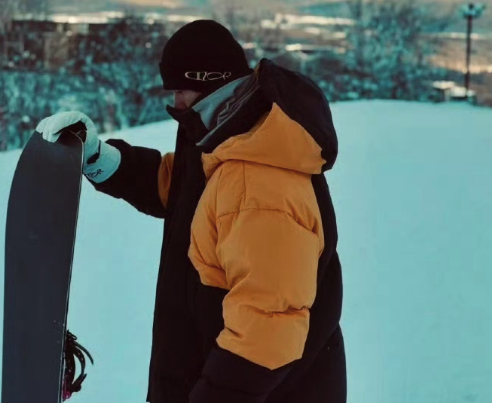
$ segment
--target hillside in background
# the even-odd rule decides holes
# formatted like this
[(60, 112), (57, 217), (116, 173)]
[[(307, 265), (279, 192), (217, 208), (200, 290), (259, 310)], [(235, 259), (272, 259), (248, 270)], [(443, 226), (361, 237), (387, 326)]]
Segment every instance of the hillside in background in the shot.
[[(492, 403), (492, 307), (490, 303), (492, 284), (492, 214), (492, 188), (490, 184), (492, 111), (464, 105), (403, 102), (340, 102), (331, 105), (339, 142), (339, 154), (333, 170), (326, 173), (337, 217), (339, 254), (343, 271), (344, 297), (342, 320), (347, 357), (348, 403)], [(147, 385), (153, 311), (163, 227), (163, 221), (140, 213), (125, 202), (97, 192), (84, 178), (79, 216), (67, 326), (94, 357), (95, 365), (86, 367), (88, 375), (80, 393), (75, 394), (69, 403), (135, 403), (144, 401)], [(117, 137), (135, 145), (155, 148), (163, 153), (174, 150), (177, 125), (175, 121), (156, 123), (118, 133)], [(0, 153), (0, 245), (4, 245), (8, 193), (21, 150)], [(3, 315), (4, 248), (0, 247), (0, 323)]]

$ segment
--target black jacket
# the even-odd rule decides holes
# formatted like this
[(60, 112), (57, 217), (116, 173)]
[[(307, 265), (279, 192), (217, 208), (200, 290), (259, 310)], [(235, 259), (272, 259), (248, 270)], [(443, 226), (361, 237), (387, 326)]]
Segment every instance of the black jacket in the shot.
[[(192, 108), (183, 113), (168, 107), (171, 115), (179, 122), (172, 177), (167, 206), (164, 208), (158, 193), (157, 176), (162, 159), (159, 151), (147, 148), (132, 146), (122, 140), (108, 140), (108, 143), (118, 148), (122, 155), (120, 167), (108, 180), (99, 184), (92, 182), (96, 189), (117, 198), (123, 199), (143, 213), (164, 219), (164, 235), (157, 286), (147, 401), (154, 403), (309, 403), (321, 402), (340, 403), (346, 402), (346, 374), (344, 344), (339, 324), (342, 305), (342, 279), (340, 262), (336, 251), (337, 233), (335, 213), (324, 174), (313, 175), (312, 182), (320, 209), (325, 237), (325, 248), (319, 260), (317, 297), (311, 311), (309, 332), (302, 359), (281, 368), (272, 371), (243, 359), (217, 347), (215, 339), (223, 328), (222, 305), (226, 290), (201, 284), (197, 272), (187, 256), (190, 240), (190, 228), (197, 204), (205, 187), (205, 177), (201, 161), (201, 153), (209, 153), (230, 137), (247, 131), (276, 102), (288, 116), (307, 128), (322, 149), (322, 156), (328, 162), (323, 167), (325, 171), (332, 167), (336, 159), (338, 143), (328, 103), (320, 90), (309, 78), (279, 67), (264, 58), (259, 64), (259, 78), (260, 90), (202, 145), (196, 145), (208, 132), (197, 113)], [(206, 397), (207, 401), (200, 399), (201, 389)], [(194, 389), (194, 393), (190, 400), (189, 393)]]

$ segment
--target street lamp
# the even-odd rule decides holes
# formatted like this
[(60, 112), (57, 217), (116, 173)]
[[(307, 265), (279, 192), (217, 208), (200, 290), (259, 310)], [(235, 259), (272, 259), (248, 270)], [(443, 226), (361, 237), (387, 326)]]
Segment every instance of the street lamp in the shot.
[(467, 39), (466, 62), (465, 87), (468, 95), (470, 81), (470, 65), (471, 45), (472, 23), (474, 18), (479, 18), (482, 14), (485, 8), (484, 4), (470, 3), (462, 6), (461, 9), (463, 17), (467, 19)]

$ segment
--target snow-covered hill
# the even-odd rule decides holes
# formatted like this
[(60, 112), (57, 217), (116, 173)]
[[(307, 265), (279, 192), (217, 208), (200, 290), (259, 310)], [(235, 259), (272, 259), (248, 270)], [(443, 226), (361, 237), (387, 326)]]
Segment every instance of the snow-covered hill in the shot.
[[(335, 166), (327, 175), (337, 215), (339, 234), (339, 252), (344, 274), (344, 305), (342, 321), (347, 351), (349, 403), (487, 403), (492, 401), (492, 247), (492, 111), (461, 105), (373, 101), (334, 104), (332, 108), (340, 144), (339, 157)], [(163, 221), (143, 215), (124, 202), (98, 193), (84, 179), (75, 254), (68, 327), (90, 351), (96, 360), (95, 366), (89, 368), (83, 391), (72, 398), (73, 403), (145, 402), (156, 279), (162, 236)], [(176, 126), (175, 122), (163, 122), (121, 132), (117, 135), (133, 144), (171, 151), (174, 145)], [(0, 154), (0, 292), (3, 288), (5, 218), (10, 185), (20, 151)]]

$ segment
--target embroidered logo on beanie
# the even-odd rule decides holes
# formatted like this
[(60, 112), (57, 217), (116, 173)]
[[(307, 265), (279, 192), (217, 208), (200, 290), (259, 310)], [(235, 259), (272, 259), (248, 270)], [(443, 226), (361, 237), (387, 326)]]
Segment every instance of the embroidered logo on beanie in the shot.
[(204, 72), (198, 71), (188, 71), (190, 72), (185, 72), (185, 77), (191, 80), (202, 81), (204, 82), (209, 81), (213, 81), (222, 79), (224, 81), (231, 77), (232, 73), (233, 72), (210, 72), (202, 71)]

